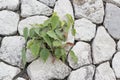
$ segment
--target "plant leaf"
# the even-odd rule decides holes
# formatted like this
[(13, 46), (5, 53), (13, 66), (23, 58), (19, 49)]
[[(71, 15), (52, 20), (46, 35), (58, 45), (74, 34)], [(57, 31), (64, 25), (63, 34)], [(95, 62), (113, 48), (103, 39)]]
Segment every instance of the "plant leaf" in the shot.
[(74, 62), (77, 63), (78, 61), (78, 59), (74, 52), (71, 50), (70, 53), (70, 55)]
[(63, 62), (65, 62), (66, 57), (66, 53), (65, 49), (61, 49), (62, 59)]
[(45, 63), (48, 58), (50, 54), (49, 50), (45, 48), (41, 50), (40, 55), (41, 59), (45, 61)]
[(33, 40), (29, 40), (27, 43), (27, 48), (30, 49), (30, 47), (33, 43)]
[(62, 49), (59, 48), (55, 49), (55, 56), (58, 60), (62, 55), (61, 54), (61, 50)]
[(59, 38), (59, 39), (64, 40), (63, 33), (59, 31), (61, 30), (56, 29), (55, 31), (57, 35)]
[(34, 28), (31, 28), (29, 32), (29, 34), (31, 38), (35, 36), (34, 35), (35, 33)]
[(28, 38), (28, 28), (26, 26), (23, 31), (23, 35), (25, 38), (26, 41)]
[(76, 31), (73, 27), (72, 31), (72, 35), (75, 36), (76, 32)]
[(48, 31), (47, 34), (48, 36), (54, 39), (58, 39), (58, 38), (54, 31), (50, 30), (52, 31)]
[(54, 47), (58, 47), (62, 46), (62, 42), (58, 41), (53, 41), (53, 45)]
[(26, 51), (24, 47), (22, 50), (22, 60), (24, 67), (26, 64)]

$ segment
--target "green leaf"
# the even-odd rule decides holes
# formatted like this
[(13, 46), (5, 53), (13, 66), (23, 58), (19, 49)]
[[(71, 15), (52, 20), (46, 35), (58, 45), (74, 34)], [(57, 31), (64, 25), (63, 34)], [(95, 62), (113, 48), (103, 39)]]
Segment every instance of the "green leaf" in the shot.
[(62, 42), (58, 41), (53, 41), (53, 45), (54, 47), (58, 47), (62, 46)]
[(31, 38), (34, 37), (35, 33), (34, 28), (31, 28), (29, 32), (29, 34)]
[(70, 55), (74, 62), (77, 63), (78, 61), (78, 59), (74, 52), (71, 50), (70, 53)]
[(33, 43), (33, 40), (29, 40), (27, 43), (27, 48), (30, 49), (30, 47)]
[(40, 41), (36, 40), (35, 39), (33, 43), (30, 47), (30, 49), (33, 55), (33, 56), (37, 57), (39, 53), (40, 49)]
[(22, 60), (24, 67), (26, 64), (26, 51), (24, 47), (22, 50)]
[(62, 49), (59, 48), (55, 49), (55, 56), (58, 60), (62, 55), (61, 54), (61, 50)]
[(58, 37), (62, 40), (64, 40), (63, 34), (64, 33), (60, 32), (60, 30), (56, 29), (55, 31)]
[(72, 35), (75, 36), (76, 32), (76, 31), (73, 27), (72, 31)]
[(28, 28), (26, 26), (23, 31), (23, 35), (25, 38), (26, 41), (28, 38)]
[(41, 50), (40, 55), (41, 59), (45, 61), (45, 63), (48, 58), (50, 54), (49, 50), (45, 48)]
[(65, 62), (66, 57), (66, 53), (65, 49), (61, 49), (62, 59), (63, 62)]
[(74, 21), (71, 15), (70, 14), (66, 14), (66, 18), (67, 17), (69, 22), (73, 25), (74, 23)]
[(38, 27), (34, 29), (35, 33), (40, 36), (39, 31), (40, 33), (40, 27), (39, 29)]
[(48, 36), (54, 39), (58, 39), (58, 38), (54, 31), (50, 30), (52, 31), (48, 31), (47, 34)]

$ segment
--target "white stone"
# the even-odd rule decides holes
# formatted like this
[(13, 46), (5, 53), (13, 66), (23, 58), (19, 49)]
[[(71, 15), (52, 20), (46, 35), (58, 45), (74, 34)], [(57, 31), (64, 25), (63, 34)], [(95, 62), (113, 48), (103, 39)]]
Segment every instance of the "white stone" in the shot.
[(15, 80), (27, 80), (21, 77), (19, 77)]
[(119, 27), (120, 23), (120, 19), (119, 21), (120, 13), (120, 8), (112, 4), (108, 3), (106, 5), (106, 10), (105, 8), (106, 13), (104, 23), (105, 28), (106, 27), (109, 33), (112, 37), (116, 39), (120, 39), (120, 25)]
[(0, 28), (0, 35), (11, 35), (16, 33), (17, 32), (17, 28), (19, 19), (19, 15), (18, 14), (11, 11), (3, 10), (4, 11), (0, 11), (0, 25), (1, 23)]
[(21, 7), (21, 15), (22, 17), (26, 17), (36, 15), (41, 15), (50, 16), (52, 13), (52, 9), (45, 5), (45, 4), (38, 2), (40, 1), (34, 0), (28, 0), (30, 1), (26, 0), (22, 0)]
[(120, 0), (102, 0), (108, 3), (112, 3), (120, 7)]
[(0, 62), (0, 80), (14, 80), (12, 78), (17, 75), (20, 71), (20, 69), (16, 67), (13, 67), (2, 62)]
[(0, 0), (0, 10), (6, 9), (13, 10), (17, 10), (19, 7), (19, 0), (11, 0), (13, 1), (9, 0)]
[(90, 66), (86, 66), (71, 72), (71, 73), (68, 78), (68, 80), (93, 80), (94, 70), (95, 70), (95, 66), (91, 65)]
[(75, 62), (71, 57), (69, 53), (68, 57), (68, 61), (70, 66), (74, 69), (78, 68), (85, 65), (93, 63), (92, 62), (91, 56), (91, 52), (90, 45), (88, 43), (82, 42), (77, 42), (76, 45), (72, 48), (72, 52), (73, 50), (78, 59), (78, 61), (76, 64)]
[(95, 35), (96, 29), (96, 25), (94, 24), (90, 21), (84, 18), (81, 19), (77, 20), (76, 19), (74, 26), (74, 27), (76, 30), (75, 40), (80, 40), (87, 41), (91, 41), (91, 39), (93, 39)]
[(25, 42), (24, 38), (20, 36), (10, 36), (12, 37), (7, 37), (3, 38), (0, 51), (0, 59), (5, 60), (3, 61), (7, 62), (12, 65), (19, 66), (21, 65), (21, 60), (22, 62), (21, 58), (22, 60), (22, 55), (21, 51), (24, 46)]
[[(55, 5), (54, 12), (58, 12), (57, 13), (61, 20), (66, 20), (66, 14), (70, 14), (73, 18), (74, 20), (73, 11), (73, 10), (70, 0), (58, 0)], [(68, 37), (66, 42), (74, 43), (74, 37), (71, 33), (71, 27), (68, 34)]]
[(111, 67), (110, 66), (109, 62), (105, 62), (107, 63), (103, 63), (99, 65), (96, 69), (95, 80), (116, 80), (115, 75)]
[(88, 19), (92, 21), (93, 22), (98, 24), (103, 22), (104, 10), (103, 1), (101, 0), (73, 0), (73, 3), (75, 11), (75, 17), (78, 18), (82, 18), (83, 17)]
[(120, 51), (120, 39), (117, 44), (117, 50)]
[(28, 66), (27, 71), (28, 74), (31, 80), (50, 80), (55, 78), (56, 79), (63, 79), (70, 74), (71, 70), (69, 67), (59, 60), (55, 60), (55, 61), (53, 64), (52, 61), (53, 57), (49, 56), (48, 60), (45, 62), (41, 59), (40, 58), (35, 61), (34, 61)]
[(31, 24), (42, 24), (45, 20), (49, 19), (47, 17), (43, 16), (31, 16), (33, 17), (29, 17), (20, 21), (18, 26), (18, 30), (21, 36), (22, 34), (23, 36), (23, 31), (25, 27), (30, 28), (28, 29), (32, 28)]
[(92, 46), (93, 56), (93, 60), (94, 64), (97, 64), (104, 61), (109, 60), (111, 59), (116, 50), (115, 47), (116, 49), (116, 43), (115, 42), (106, 31), (104, 27), (100, 26), (101, 27), (98, 27), (97, 33), (95, 39), (93, 41)]
[(47, 6), (54, 7), (56, 0), (39, 0), (40, 2), (46, 4)]
[(114, 57), (112, 61), (112, 66), (114, 71), (117, 78), (120, 78), (120, 70), (119, 72), (120, 68), (120, 62), (119, 64), (120, 60), (120, 52), (117, 52)]

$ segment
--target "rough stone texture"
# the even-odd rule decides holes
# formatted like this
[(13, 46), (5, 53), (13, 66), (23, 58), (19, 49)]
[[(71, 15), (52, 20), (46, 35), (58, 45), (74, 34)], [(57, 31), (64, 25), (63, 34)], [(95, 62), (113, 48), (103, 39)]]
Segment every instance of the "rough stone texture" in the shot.
[(97, 64), (104, 61), (109, 60), (111, 59), (116, 50), (115, 51), (116, 46), (115, 42), (109, 35), (106, 31), (104, 27), (102, 27), (102, 26), (98, 28), (97, 33), (92, 45), (93, 56), (93, 60), (94, 64)]
[(91, 65), (90, 66), (86, 66), (71, 72), (71, 73), (68, 78), (68, 80), (93, 80), (94, 70), (95, 70), (95, 66)]
[(100, 24), (98, 23), (102, 23), (104, 14), (104, 10), (103, 1), (101, 0), (73, 0), (73, 3), (75, 11), (75, 16), (76, 18), (80, 18), (83, 17), (88, 19), (95, 23)]
[(84, 18), (80, 19), (75, 21), (74, 27), (76, 30), (75, 40), (80, 40), (87, 41), (91, 41), (91, 40), (95, 35), (96, 29), (96, 25), (94, 24), (90, 21)]
[[(74, 20), (73, 11), (72, 4), (71, 6), (70, 0), (58, 0), (55, 5), (54, 12), (58, 12), (57, 13), (61, 20), (66, 20), (66, 19), (65, 15), (68, 14), (70, 14), (73, 18)], [(71, 29), (70, 28), (68, 35), (67, 41), (65, 42), (69, 42), (74, 43), (74, 37), (71, 33)]]
[(120, 0), (102, 0), (108, 3), (111, 3), (115, 4), (115, 5), (120, 7)]
[(117, 50), (120, 51), (120, 39), (117, 44)]
[(0, 43), (2, 39), (0, 36)]
[(32, 28), (31, 24), (40, 24), (44, 22), (44, 21), (48, 19), (47, 17), (43, 16), (31, 16), (33, 17), (29, 17), (20, 21), (19, 23), (18, 30), (21, 36), (22, 34), (23, 36), (23, 31), (25, 27), (30, 28), (28, 29)]
[(15, 67), (13, 67), (2, 62), (0, 62), (0, 80), (14, 80), (12, 78), (17, 75), (20, 71), (20, 69)]
[(120, 70), (119, 72), (120, 68), (120, 62), (119, 64), (120, 60), (120, 52), (117, 52), (114, 57), (112, 61), (112, 66), (117, 78), (120, 78)]
[(0, 35), (8, 35), (15, 34), (17, 31), (17, 27), (19, 19), (19, 15), (18, 14), (11, 11), (3, 10), (4, 11), (0, 11)]
[(120, 8), (112, 4), (108, 3), (106, 5), (106, 11), (105, 9), (106, 13), (105, 19), (104, 24), (104, 25), (107, 29), (108, 31), (111, 35), (113, 37), (117, 39), (120, 39), (120, 25), (119, 27), (120, 23), (120, 19), (119, 21), (120, 13)]
[(72, 49), (77, 57), (78, 57), (78, 62), (76, 63), (73, 61), (69, 53), (68, 57), (68, 61), (70, 66), (74, 69), (78, 68), (85, 65), (90, 64), (92, 63), (91, 56), (91, 52), (90, 45), (88, 43), (82, 42), (77, 42), (76, 44)]
[(40, 2), (46, 4), (48, 6), (53, 7), (55, 4), (56, 0), (39, 0)]
[(19, 77), (15, 80), (27, 80), (21, 77)]
[(96, 69), (95, 80), (116, 80), (115, 75), (111, 67), (110, 66), (109, 62), (105, 62), (107, 63), (100, 64)]
[(42, 62), (44, 61), (39, 58), (38, 60), (34, 61), (28, 66), (27, 71), (29, 76), (31, 80), (49, 80), (54, 78), (59, 79), (63, 79), (67, 76), (68, 76), (71, 71), (71, 69), (62, 62), (59, 60), (58, 60), (53, 63), (52, 62), (52, 58), (54, 58), (50, 56), (46, 62), (47, 63)]
[(9, 0), (0, 0), (0, 10), (6, 9), (13, 10), (17, 10), (19, 7), (19, 0), (11, 0), (13, 1)]
[(31, 51), (27, 49), (26, 54), (26, 62), (31, 62), (36, 58), (32, 55)]
[(30, 1), (26, 0), (22, 0), (21, 11), (21, 15), (22, 17), (26, 17), (34, 15), (41, 15), (50, 16), (52, 13), (52, 9), (45, 5), (45, 4), (38, 2), (40, 1), (34, 0), (28, 0)]
[(21, 65), (21, 55), (22, 55), (21, 51), (24, 45), (25, 41), (23, 37), (19, 36), (10, 36), (12, 37), (7, 37), (3, 38), (0, 51), (0, 59), (1, 59), (7, 62), (12, 65), (19, 66)]

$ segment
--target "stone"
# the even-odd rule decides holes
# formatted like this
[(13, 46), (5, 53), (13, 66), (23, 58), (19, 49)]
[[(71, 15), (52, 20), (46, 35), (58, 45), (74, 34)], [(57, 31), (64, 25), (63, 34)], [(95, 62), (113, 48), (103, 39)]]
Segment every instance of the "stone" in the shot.
[(2, 40), (1, 36), (0, 38), (0, 42)]
[(19, 8), (19, 0), (11, 0), (13, 1), (9, 0), (0, 0), (0, 10), (6, 9), (11, 10), (18, 10)]
[(74, 52), (78, 59), (78, 61), (76, 64), (74, 60), (73, 62), (73, 60), (70, 55), (69, 53), (68, 57), (68, 61), (70, 66), (74, 69), (76, 69), (82, 66), (84, 66), (92, 63), (91, 55), (91, 51), (90, 46), (88, 43), (82, 42), (77, 42), (72, 49), (73, 53)]
[(120, 39), (117, 44), (117, 50), (120, 51)]
[(1, 23), (0, 28), (0, 35), (11, 35), (17, 33), (17, 28), (19, 19), (19, 15), (16, 13), (11, 11), (3, 10), (1, 11), (0, 12), (0, 25)]
[(4, 37), (2, 41), (0, 52), (0, 59), (1, 59), (8, 63), (12, 65), (19, 66), (20, 68), (22, 61), (22, 52), (21, 54), (22, 48), (23, 48), (25, 43), (25, 39), (23, 37), (19, 36), (11, 36), (9, 37)]
[(106, 31), (104, 27), (100, 26), (101, 27), (98, 27), (97, 33), (94, 40), (93, 39), (92, 48), (93, 54), (92, 52), (93, 56), (93, 63), (96, 64), (100, 63), (104, 61), (110, 60), (115, 52), (116, 51), (115, 47), (116, 49), (116, 43), (115, 42)]
[(59, 79), (63, 79), (70, 74), (71, 70), (70, 68), (61, 61), (59, 60), (55, 60), (54, 64), (52, 61), (53, 57), (50, 55), (45, 63), (41, 58), (40, 58), (32, 62), (27, 68), (27, 72), (31, 80), (48, 80)]
[(112, 37), (116, 39), (120, 39), (120, 25), (119, 27), (120, 23), (120, 19), (119, 21), (120, 13), (120, 8), (112, 4), (108, 3), (106, 5), (106, 10), (105, 8), (106, 14), (104, 22), (104, 25), (107, 29), (109, 33)]
[(108, 3), (110, 3), (115, 4), (115, 5), (120, 7), (120, 0), (102, 0)]
[(27, 48), (26, 55), (26, 62), (32, 62), (35, 58), (32, 54), (30, 50), (28, 49)]
[[(70, 1), (71, 0), (58, 0), (58, 2), (57, 0), (54, 8), (54, 12), (58, 12), (57, 13), (61, 20), (66, 20), (66, 14), (70, 14), (73, 18), (74, 20), (73, 10), (72, 5)], [(74, 37), (71, 32), (71, 27), (68, 33), (68, 37), (66, 42), (74, 43)], [(68, 49), (69, 51), (69, 48)]]
[(111, 67), (110, 66), (109, 62), (106, 62), (101, 64), (96, 68), (95, 79), (96, 80), (116, 80), (115, 75)]
[(21, 77), (19, 77), (15, 80), (27, 80)]
[(0, 62), (0, 80), (13, 80), (13, 77), (17, 75), (20, 71), (20, 69), (19, 68), (8, 65), (2, 62)]
[(117, 52), (114, 57), (112, 61), (112, 67), (114, 71), (117, 78), (120, 78), (120, 70), (119, 72), (120, 68), (120, 62), (119, 64), (120, 60), (120, 52)]
[(95, 35), (96, 29), (96, 25), (94, 24), (90, 21), (88, 19), (82, 18), (83, 19), (76, 20), (74, 26), (74, 27), (76, 30), (75, 40), (80, 40), (87, 41), (91, 41), (91, 39), (93, 39)]
[(46, 4), (47, 6), (54, 7), (56, 0), (39, 0), (40, 2)]
[(35, 15), (41, 15), (48, 16), (52, 15), (52, 9), (47, 6), (44, 4), (36, 0), (28, 0), (30, 1), (26, 0), (22, 0), (21, 5), (21, 16), (23, 17), (27, 17)]
[(102, 0), (73, 0), (73, 4), (75, 12), (75, 17), (78, 18), (83, 18), (83, 17), (88, 19), (97, 24), (99, 24), (103, 22), (104, 13), (104, 9), (103, 2)]
[(33, 17), (29, 17), (20, 21), (18, 26), (18, 30), (21, 36), (22, 34), (23, 36), (23, 31), (25, 27), (30, 28), (28, 29), (32, 28), (31, 24), (42, 24), (45, 20), (49, 19), (47, 17), (43, 16), (31, 16)]
[(95, 66), (91, 65), (82, 67), (81, 68), (71, 72), (67, 80), (93, 80), (94, 70), (95, 72)]

